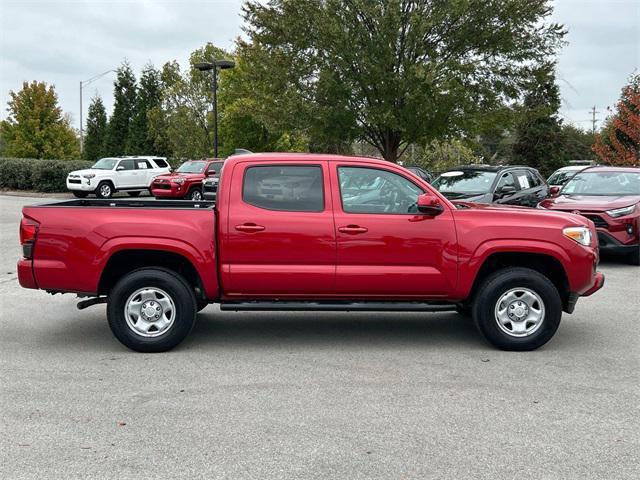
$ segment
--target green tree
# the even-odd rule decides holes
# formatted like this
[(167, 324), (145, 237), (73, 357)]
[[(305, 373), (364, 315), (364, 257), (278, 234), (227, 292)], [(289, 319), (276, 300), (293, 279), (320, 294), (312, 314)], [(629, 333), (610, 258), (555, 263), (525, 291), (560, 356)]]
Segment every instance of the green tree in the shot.
[(43, 82), (23, 82), (22, 89), (18, 92), (11, 91), (7, 109), (9, 113), (8, 118), (0, 123), (0, 136), (2, 137), (3, 155), (20, 158), (61, 159), (79, 158), (79, 144), (75, 132), (71, 127), (69, 117), (63, 115), (62, 111), (58, 104), (58, 98), (53, 86), (48, 86)]
[(129, 64), (125, 61), (117, 71), (117, 77), (114, 83), (114, 109), (108, 124), (105, 139), (104, 154), (111, 156), (119, 156), (127, 154), (127, 142), (136, 104), (136, 81), (135, 76)]
[(594, 138), (593, 134), (572, 125), (564, 124), (562, 126), (562, 130), (564, 145), (564, 155), (567, 160), (596, 160), (596, 156), (592, 150), (592, 146), (594, 143)]
[(565, 148), (566, 140), (562, 130), (562, 120), (557, 116), (561, 103), (559, 89), (556, 83), (553, 64), (548, 64), (533, 71), (529, 81), (529, 85), (520, 114), (520, 119), (516, 128), (516, 140), (513, 146), (513, 163), (528, 165), (537, 169), (546, 176), (566, 164), (568, 160)]
[(161, 104), (161, 83), (160, 72), (154, 68), (150, 63), (143, 70), (140, 79), (137, 91), (135, 108), (129, 130), (127, 140), (127, 152), (131, 154), (146, 155), (150, 155), (154, 153), (154, 140), (149, 131), (149, 112)]
[(413, 163), (431, 172), (440, 172), (458, 166), (479, 163), (479, 159), (474, 153), (472, 149), (467, 146), (459, 139), (453, 139), (449, 141), (433, 140), (421, 149), (419, 156)]
[(104, 156), (103, 151), (107, 126), (107, 116), (105, 108), (101, 98), (97, 95), (92, 98), (88, 111), (88, 115), (86, 125), (86, 135), (84, 141), (84, 159), (94, 161)]
[(247, 64), (252, 81), (251, 90), (261, 111), (259, 115), (281, 130), (299, 131), (308, 136), (312, 149), (340, 150), (358, 137), (375, 146), (384, 158), (395, 162), (411, 143), (422, 143), (451, 134), (473, 133), (495, 113), (501, 111), (505, 101), (519, 97), (528, 68), (539, 64), (556, 51), (565, 33), (561, 25), (545, 22), (553, 11), (550, 1), (508, 0), (325, 0), (273, 0), (268, 3), (250, 0), (243, 7), (248, 41), (238, 43), (238, 54)]

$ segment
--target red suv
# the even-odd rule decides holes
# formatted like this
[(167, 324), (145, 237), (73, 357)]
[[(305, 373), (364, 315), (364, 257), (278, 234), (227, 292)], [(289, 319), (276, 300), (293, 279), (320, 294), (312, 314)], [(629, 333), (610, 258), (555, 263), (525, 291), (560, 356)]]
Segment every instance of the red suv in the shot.
[(202, 200), (203, 196), (202, 189), (202, 181), (208, 176), (213, 176), (217, 174), (222, 167), (223, 161), (215, 159), (205, 159), (184, 162), (175, 172), (155, 177), (151, 185), (151, 193), (158, 199), (166, 198), (179, 199), (184, 199), (196, 201)]
[(640, 266), (640, 169), (633, 167), (590, 167), (572, 177), (561, 189), (551, 189), (554, 196), (539, 203), (540, 208), (564, 211), (579, 214), (593, 221), (597, 230), (599, 246), (602, 251), (626, 255), (632, 264)]

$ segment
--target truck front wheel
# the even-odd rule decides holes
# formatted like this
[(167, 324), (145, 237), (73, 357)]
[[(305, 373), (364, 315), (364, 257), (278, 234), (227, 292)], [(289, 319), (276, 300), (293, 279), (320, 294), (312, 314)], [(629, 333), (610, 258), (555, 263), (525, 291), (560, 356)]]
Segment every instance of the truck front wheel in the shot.
[(108, 296), (107, 315), (110, 328), (118, 340), (130, 349), (140, 352), (161, 352), (170, 350), (184, 340), (194, 326), (196, 310), (196, 299), (192, 290), (184, 279), (178, 274), (168, 270), (156, 268), (146, 268), (131, 272), (119, 280)]
[(514, 267), (497, 271), (486, 279), (475, 297), (473, 308), (474, 321), (481, 334), (495, 347), (505, 350), (520, 351), (534, 350), (548, 342), (554, 335), (559, 325), (562, 313), (562, 302), (558, 291), (553, 283), (546, 277), (533, 269)]

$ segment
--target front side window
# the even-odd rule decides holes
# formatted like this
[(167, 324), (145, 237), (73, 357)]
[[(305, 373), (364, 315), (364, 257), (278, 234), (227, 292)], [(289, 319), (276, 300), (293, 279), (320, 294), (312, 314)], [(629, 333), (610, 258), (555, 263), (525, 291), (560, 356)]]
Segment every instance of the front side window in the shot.
[(244, 175), (242, 198), (247, 203), (257, 207), (269, 210), (301, 212), (320, 212), (324, 210), (323, 178), (321, 166), (293, 166), (252, 166), (247, 168)]
[(417, 199), (424, 191), (412, 182), (397, 174), (382, 169), (355, 167), (338, 167), (338, 173), (343, 210), (347, 213), (398, 214), (409, 214), (417, 212)]
[(514, 177), (511, 171), (503, 174), (500, 178), (496, 187), (496, 192), (500, 192), (504, 187), (512, 187), (517, 190), (516, 182)]
[(119, 170), (134, 170), (135, 168), (135, 164), (133, 159), (125, 159), (127, 160), (122, 160), (119, 164), (117, 168)]
[(215, 162), (208, 165), (207, 172), (217, 174), (219, 175), (223, 165), (223, 162)]

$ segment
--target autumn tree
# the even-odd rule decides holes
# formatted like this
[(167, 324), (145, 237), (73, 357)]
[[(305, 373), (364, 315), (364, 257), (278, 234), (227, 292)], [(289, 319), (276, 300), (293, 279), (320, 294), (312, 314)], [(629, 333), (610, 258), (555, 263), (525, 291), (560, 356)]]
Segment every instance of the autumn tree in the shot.
[(530, 68), (539, 64), (555, 53), (565, 33), (561, 25), (548, 22), (552, 10), (551, 1), (507, 0), (455, 0), (273, 0), (269, 2), (250, 0), (243, 7), (247, 42), (239, 41), (238, 54), (247, 62), (254, 98), (268, 124), (305, 133), (313, 150), (340, 150), (359, 137), (375, 147), (385, 159), (396, 162), (410, 143), (424, 143), (451, 134), (474, 133), (479, 123), (485, 122), (508, 101), (518, 98)]
[(640, 74), (635, 74), (631, 79), (630, 83), (623, 88), (620, 100), (616, 105), (616, 109), (607, 120), (607, 124), (601, 133), (597, 135), (593, 150), (603, 163), (612, 165), (627, 166), (636, 166), (640, 164)]
[(23, 82), (22, 89), (18, 92), (11, 91), (7, 110), (9, 114), (7, 119), (0, 124), (0, 135), (2, 137), (3, 155), (20, 158), (59, 159), (68, 159), (79, 158), (79, 143), (68, 116), (63, 115), (54, 87), (42, 82)]
[(129, 136), (129, 132), (134, 114), (136, 102), (136, 81), (135, 76), (129, 64), (125, 61), (117, 71), (117, 77), (114, 83), (114, 106), (113, 111), (108, 123), (105, 139), (104, 150), (104, 155), (115, 156), (119, 156), (127, 154), (127, 140)]
[(97, 95), (92, 98), (88, 111), (88, 115), (86, 125), (86, 133), (84, 141), (84, 158), (87, 160), (97, 160), (103, 156), (104, 144), (107, 125), (107, 116), (105, 108), (101, 98)]

